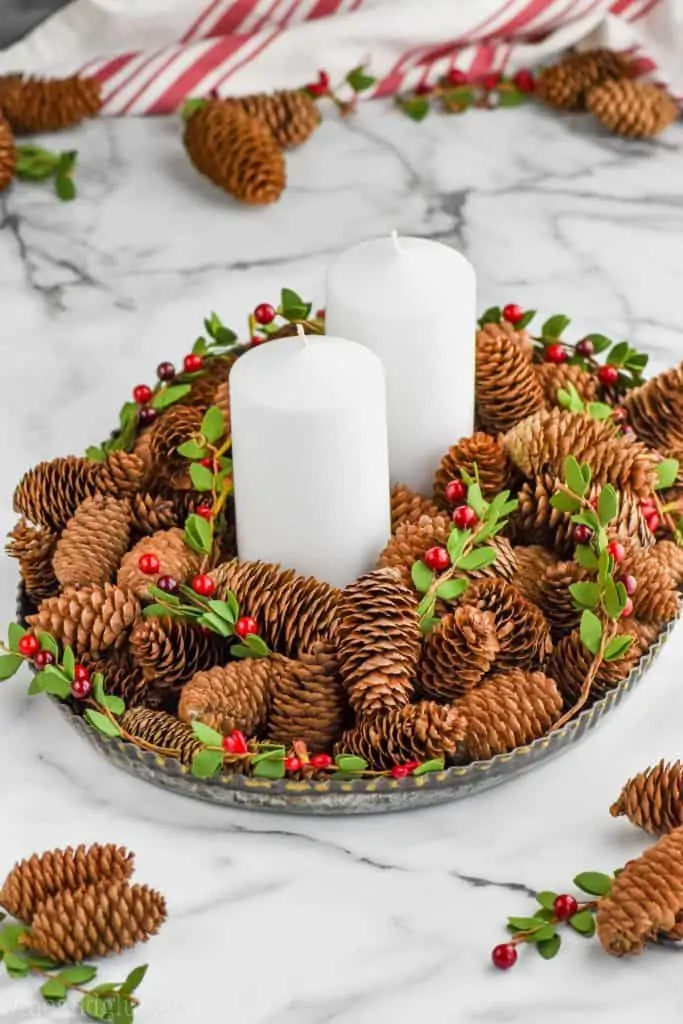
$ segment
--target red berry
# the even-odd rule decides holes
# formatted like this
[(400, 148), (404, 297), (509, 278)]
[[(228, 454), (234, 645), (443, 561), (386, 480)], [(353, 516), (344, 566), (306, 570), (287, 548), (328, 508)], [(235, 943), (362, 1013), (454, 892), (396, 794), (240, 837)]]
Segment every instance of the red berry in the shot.
[(632, 615), (634, 610), (634, 603), (631, 597), (627, 597), (626, 603), (621, 613), (621, 617), (628, 617)]
[(316, 97), (320, 97), (326, 95), (328, 90), (325, 86), (318, 82), (313, 82), (307, 84), (305, 88), (308, 93), (312, 96)]
[(248, 745), (244, 733), (239, 730), (234, 730), (227, 736), (223, 737), (222, 744), (223, 748), (227, 753), (236, 754), (241, 754), (248, 753)]
[(623, 561), (626, 556), (626, 550), (623, 544), (618, 541), (614, 540), (607, 545), (607, 553), (614, 559), (615, 563), (619, 563)]
[(215, 584), (212, 578), (207, 574), (197, 574), (192, 581), (192, 589), (199, 595), (205, 597), (210, 597), (213, 593), (215, 589)]
[(83, 679), (74, 679), (71, 688), (71, 695), (76, 699), (81, 700), (86, 698), (89, 694), (91, 690), (91, 683), (89, 678), (85, 678)]
[(655, 501), (654, 497), (648, 497), (640, 501), (640, 508), (643, 514), (647, 517), (653, 512), (656, 511)]
[(284, 760), (284, 764), (285, 770), (289, 773), (295, 773), (301, 770), (302, 766), (301, 760), (296, 757), (292, 756), (288, 757)]
[(574, 897), (568, 894), (561, 894), (555, 900), (553, 906), (554, 915), (561, 921), (566, 920), (573, 916), (578, 910), (578, 902)]
[(179, 588), (178, 582), (172, 575), (161, 575), (157, 581), (157, 587), (167, 593), (175, 594)]
[(417, 85), (415, 91), (416, 95), (421, 96), (427, 95), (431, 94), (432, 90), (432, 86), (428, 83), (421, 83)]
[(501, 970), (506, 970), (514, 966), (517, 960), (517, 951), (515, 945), (511, 943), (506, 943), (497, 946), (493, 949), (491, 955), (494, 966)]
[(151, 388), (144, 384), (139, 384), (133, 390), (133, 398), (135, 402), (141, 405), (144, 405), (150, 401), (153, 393)]
[(457, 529), (467, 529), (471, 528), (477, 523), (478, 519), (477, 515), (471, 507), (466, 505), (462, 505), (454, 510), (452, 518)]
[(141, 572), (148, 575), (153, 575), (159, 572), (160, 568), (160, 564), (159, 559), (156, 554), (149, 552), (140, 556), (138, 563), (138, 567)]
[(576, 343), (576, 350), (577, 354), (583, 357), (590, 357), (594, 351), (594, 346), (592, 340), (585, 338)]
[(420, 767), (421, 762), (416, 760), (412, 760), (414, 761), (404, 762), (403, 767), (407, 768), (409, 772), (413, 772), (416, 768)]
[(448, 482), (445, 488), (445, 496), (448, 502), (452, 504), (456, 504), (465, 499), (467, 491), (465, 484), (460, 480), (455, 479)]
[(33, 662), (36, 669), (41, 670), (54, 663), (55, 659), (54, 655), (50, 652), (46, 650), (39, 650), (35, 656)]
[(32, 658), (39, 652), (40, 648), (39, 641), (33, 634), (27, 633), (19, 639), (18, 650), (20, 654), (26, 657)]
[(214, 460), (212, 456), (207, 456), (199, 459), (199, 464), (207, 468), (212, 469), (214, 468)]
[(318, 75), (318, 84), (324, 88), (325, 90), (329, 90), (330, 82), (330, 77), (328, 73), (324, 70), (319, 70)]
[(483, 88), (490, 91), (497, 87), (501, 79), (500, 73), (490, 73), (482, 77), (482, 84)]
[(597, 377), (600, 383), (607, 387), (612, 387), (618, 382), (619, 376), (619, 371), (617, 367), (607, 364), (607, 365), (600, 367), (597, 373)]
[(391, 777), (397, 779), (401, 779), (406, 777), (410, 774), (410, 770), (404, 765), (395, 765), (390, 772)]
[(423, 557), (424, 562), (428, 568), (436, 572), (440, 572), (448, 568), (451, 563), (447, 550), (443, 547), (439, 546), (434, 546), (426, 551)]
[(262, 344), (268, 340), (266, 336), (253, 335), (250, 339), (251, 346), (257, 346)]
[(258, 624), (254, 618), (247, 616), (243, 616), (236, 621), (235, 628), (235, 633), (242, 639), (249, 635), (258, 634), (259, 630)]
[(576, 543), (581, 544), (587, 544), (592, 538), (593, 532), (587, 525), (579, 524), (574, 528), (574, 538)]
[(195, 513), (206, 520), (210, 520), (212, 517), (212, 508), (207, 505), (200, 505), (195, 508)]
[(517, 324), (524, 316), (524, 310), (517, 304), (508, 304), (503, 308), (502, 313), (504, 320), (513, 325)]
[(138, 422), (141, 427), (145, 427), (154, 423), (157, 418), (157, 414), (156, 410), (147, 406), (143, 406), (138, 413)]
[(203, 360), (201, 356), (194, 353), (190, 353), (183, 358), (183, 370), (187, 373), (194, 373), (200, 371), (203, 365)]
[(463, 71), (457, 68), (452, 68), (447, 75), (447, 80), (449, 85), (456, 87), (462, 86), (468, 84), (468, 75)]
[(567, 361), (568, 357), (567, 351), (561, 343), (554, 343), (546, 347), (544, 355), (545, 362), (555, 364), (561, 364)]
[(90, 671), (84, 666), (80, 664), (76, 664), (74, 668), (74, 681), (79, 683), (90, 682)]
[(159, 364), (156, 371), (157, 375), (160, 380), (167, 381), (173, 379), (176, 373), (175, 366), (170, 362), (166, 361)]
[(324, 769), (328, 768), (333, 764), (333, 760), (331, 756), (327, 754), (318, 754), (310, 758), (310, 765), (316, 769)]
[(267, 303), (262, 303), (257, 305), (254, 311), (254, 318), (259, 325), (268, 325), (275, 319), (276, 311), (273, 306)]
[(527, 69), (520, 69), (514, 76), (513, 81), (518, 90), (525, 93), (529, 93), (535, 91), (535, 80), (532, 72)]
[(637, 580), (632, 574), (626, 574), (621, 577), (621, 581), (623, 584), (626, 591), (627, 595), (631, 596), (635, 593), (637, 586)]
[(657, 532), (661, 525), (661, 520), (659, 514), (655, 511), (646, 517), (646, 522), (649, 529), (653, 534)]
[(316, 310), (316, 318), (319, 319), (324, 320), (326, 315), (326, 310), (323, 308), (319, 308), (321, 309)]

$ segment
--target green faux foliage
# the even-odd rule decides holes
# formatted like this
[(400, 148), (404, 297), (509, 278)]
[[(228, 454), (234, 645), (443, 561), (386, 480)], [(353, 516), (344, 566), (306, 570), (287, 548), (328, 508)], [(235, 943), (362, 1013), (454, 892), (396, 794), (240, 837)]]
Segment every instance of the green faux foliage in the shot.
[(52, 178), (55, 194), (60, 200), (68, 202), (76, 198), (76, 187), (73, 179), (73, 175), (78, 155), (77, 151), (69, 151), (55, 153), (33, 144), (17, 146), (16, 177), (28, 181), (41, 181)]

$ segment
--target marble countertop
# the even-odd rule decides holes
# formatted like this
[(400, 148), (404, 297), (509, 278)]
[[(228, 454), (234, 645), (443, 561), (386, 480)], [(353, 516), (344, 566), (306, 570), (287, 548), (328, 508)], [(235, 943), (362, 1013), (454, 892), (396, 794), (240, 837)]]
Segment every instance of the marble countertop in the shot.
[[(352, 122), (326, 122), (308, 146), (288, 157), (289, 187), (279, 204), (266, 210), (241, 209), (197, 176), (184, 157), (176, 120), (99, 121), (45, 144), (80, 149), (77, 202), (61, 205), (45, 186), (19, 185), (0, 200), (0, 349), (2, 361), (0, 520), (4, 532), (12, 523), (11, 491), (22, 470), (40, 459), (76, 451), (106, 435), (131, 384), (151, 378), (157, 362), (183, 356), (212, 308), (231, 325), (245, 326), (246, 311), (287, 285), (320, 303), (325, 266), (332, 254), (358, 239), (396, 229), (454, 243), (472, 259), (479, 275), (480, 307), (511, 301), (573, 316), (577, 332), (591, 329), (626, 338), (650, 352), (655, 369), (682, 359), (681, 293), (683, 126), (651, 144), (626, 143), (597, 134), (583, 118), (561, 120), (532, 108), (427, 120), (418, 126), (382, 104), (365, 108)], [(482, 796), (425, 811), (361, 819), (292, 818), (214, 808), (155, 790), (101, 762), (44, 701), (28, 699), (19, 680), (0, 689), (0, 874), (33, 850), (97, 840), (122, 842), (137, 852), (140, 877), (167, 893), (171, 918), (159, 937), (125, 958), (124, 967), (149, 960), (140, 1023), (176, 1024), (218, 1016), (245, 1024), (403, 1024), (436, 1019), (467, 1024), (581, 1021), (620, 1024), (651, 1018), (668, 1024), (681, 1019), (680, 952), (658, 949), (630, 962), (611, 960), (593, 943), (570, 936), (558, 958), (548, 964), (527, 949), (514, 971), (502, 976), (489, 965), (489, 949), (504, 938), (504, 917), (527, 912), (532, 889), (564, 889), (580, 869), (614, 869), (643, 848), (646, 838), (622, 820), (611, 820), (607, 809), (627, 777), (653, 761), (681, 756), (683, 631), (678, 630), (642, 685), (594, 735), (553, 763)], [(28, 984), (0, 983), (0, 1021), (71, 1020), (68, 1010), (46, 1011)], [(6, 557), (1, 563), (0, 618), (12, 617), (16, 570)], [(111, 962), (102, 975), (118, 978), (122, 965)]]

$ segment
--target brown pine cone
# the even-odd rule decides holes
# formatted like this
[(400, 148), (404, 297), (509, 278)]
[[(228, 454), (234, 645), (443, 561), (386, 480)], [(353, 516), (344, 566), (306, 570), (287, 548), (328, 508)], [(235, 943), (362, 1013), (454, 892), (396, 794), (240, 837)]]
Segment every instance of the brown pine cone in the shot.
[(221, 564), (211, 575), (216, 584), (216, 599), (225, 599), (229, 591), (233, 592), (240, 606), (240, 613), (257, 619), (260, 634), (272, 650), (291, 658), (298, 658), (302, 652), (310, 650), (314, 643), (329, 637), (339, 597), (339, 591), (325, 582), (309, 577), (299, 576), (292, 570), (283, 570), (269, 563), (234, 560)]
[(223, 638), (212, 632), (205, 632), (202, 628), (178, 618), (141, 618), (130, 633), (130, 649), (135, 662), (147, 683), (148, 696), (173, 705), (177, 700), (181, 687), (198, 672), (225, 662), (229, 656), (229, 648)]
[(52, 560), (57, 542), (57, 535), (44, 528), (33, 528), (22, 518), (9, 534), (6, 550), (10, 557), (18, 559), (22, 578), (27, 592), (32, 598), (39, 600), (56, 594), (60, 586), (53, 569)]
[(141, 614), (141, 608), (133, 592), (126, 588), (107, 583), (103, 586), (89, 585), (78, 588), (66, 587), (60, 595), (43, 599), (36, 613), (26, 617), (30, 627), (50, 633), (58, 642), (71, 645), (77, 654), (88, 652), (94, 654), (125, 642), (127, 631)]
[(10, 126), (0, 111), (0, 193), (8, 188), (11, 183), (14, 179), (16, 171), (16, 149), (13, 134)]
[(179, 719), (184, 722), (200, 721), (225, 735), (238, 728), (250, 737), (262, 730), (266, 722), (271, 687), (274, 676), (277, 656), (256, 659), (246, 658), (204, 671), (197, 672), (182, 689), (178, 710)]
[(137, 455), (142, 459), (148, 473), (151, 473), (153, 466), (153, 460), (151, 450), (151, 439), (154, 427), (150, 426), (140, 430), (135, 439), (132, 450), (133, 454)]
[(666, 567), (671, 581), (675, 587), (680, 587), (683, 582), (683, 549), (673, 542), (668, 540), (659, 540), (650, 550), (650, 554), (652, 559), (656, 560)]
[(392, 532), (396, 530), (398, 526), (405, 522), (417, 520), (423, 515), (434, 516), (439, 515), (439, 511), (430, 500), (417, 493), (406, 485), (398, 483), (391, 491), (391, 516)]
[(559, 718), (562, 710), (562, 698), (554, 680), (541, 672), (525, 672), (518, 669), (493, 672), (482, 684), (461, 697), (452, 705), (465, 721), (464, 743), (468, 759), (474, 761), (485, 760), (527, 744), (547, 733)]
[[(200, 408), (203, 412), (211, 406), (216, 404), (216, 395), (217, 389), (228, 381), (231, 370), (238, 357), (238, 352), (227, 355), (215, 357), (206, 357), (201, 373), (192, 383), (190, 392), (182, 401), (182, 405)], [(230, 432), (226, 430), (226, 434)]]
[(537, 77), (535, 91), (538, 98), (551, 107), (569, 110), (578, 110), (584, 108), (587, 90), (599, 83), (628, 77), (630, 64), (626, 57), (614, 51), (601, 48), (594, 50), (571, 54), (558, 64), (543, 69)]
[(140, 707), (159, 708), (162, 703), (158, 690), (148, 689), (148, 682), (141, 669), (133, 659), (129, 646), (119, 648), (110, 648), (101, 656), (95, 657), (84, 655), (81, 662), (86, 665), (92, 674), (99, 672), (104, 676), (104, 689), (107, 694), (121, 697), (127, 708)]
[(651, 447), (665, 451), (671, 448), (683, 448), (683, 363), (655, 376), (639, 387), (628, 392), (622, 403), (627, 413), (629, 423), (639, 440)]
[(475, 476), (476, 465), (484, 498), (490, 500), (510, 485), (510, 467), (507, 454), (500, 443), (494, 438), (483, 432), (476, 432), (471, 437), (463, 438), (446, 453), (436, 473), (434, 485), (434, 500), (442, 508), (450, 509), (450, 504), (445, 497), (445, 488), (452, 479), (460, 479), (463, 470), (471, 476)]
[(136, 707), (126, 711), (120, 720), (121, 727), (132, 737), (167, 751), (172, 751), (182, 764), (189, 766), (197, 752), (203, 749), (203, 745), (196, 739), (190, 727), (164, 711), (152, 710), (142, 707)]
[(573, 454), (580, 463), (586, 462), (591, 466), (593, 482), (597, 485), (612, 484), (619, 490), (629, 490), (639, 497), (648, 497), (654, 489), (656, 456), (641, 443), (615, 433), (615, 425), (610, 421), (598, 421), (589, 416), (558, 409), (540, 412), (519, 424), (506, 434), (503, 443), (511, 459), (529, 479), (546, 473), (561, 478), (565, 458)]
[(93, 78), (83, 78), (76, 76), (60, 79), (42, 79), (17, 75), (8, 75), (0, 78), (0, 106), (15, 131), (23, 133), (38, 133), (54, 131), (73, 126), (98, 113), (101, 107), (100, 84)]
[(250, 117), (259, 119), (266, 123), (279, 146), (286, 148), (292, 148), (300, 145), (308, 139), (320, 123), (320, 115), (317, 105), (305, 90), (283, 90), (269, 94), (263, 93), (227, 99), (222, 101), (229, 107), (237, 106)]
[(634, 546), (627, 554), (623, 564), (623, 571), (634, 576), (636, 580), (636, 588), (632, 598), (634, 605), (634, 615), (640, 622), (656, 625), (659, 629), (678, 615), (680, 608), (680, 595), (671, 580), (671, 573), (659, 558), (653, 558), (651, 554), (652, 548), (642, 549)]
[(220, 411), (223, 417), (224, 425), (224, 432), (226, 436), (231, 436), (232, 429), (231, 420), (230, 391), (230, 387), (229, 380), (225, 380), (217, 387), (213, 397), (213, 403)]
[[(579, 631), (575, 631), (561, 639), (555, 647), (546, 667), (549, 675), (556, 680), (564, 699), (566, 708), (572, 708), (580, 697), (584, 681), (593, 664), (594, 657), (580, 640)], [(631, 670), (639, 661), (642, 651), (635, 629), (629, 629), (628, 624), (619, 628), (620, 633), (637, 636), (624, 656), (614, 661), (601, 663), (591, 687), (590, 696), (584, 707), (587, 707), (606, 696), (608, 692), (626, 678)]]
[(148, 471), (144, 458), (140, 455), (133, 452), (115, 451), (108, 455), (105, 461), (98, 465), (97, 479), (96, 483), (98, 490), (104, 493), (118, 497), (125, 497), (143, 490)]
[(478, 685), (484, 676), (493, 666), (500, 646), (496, 633), (496, 620), (493, 614), (468, 605), (460, 605), (454, 612), (444, 616), (424, 641), (418, 673), (420, 689), (428, 697), (448, 701)]
[(646, 942), (659, 936), (674, 933), (672, 937), (681, 938), (680, 923), (683, 916), (683, 828), (679, 828), (660, 839), (639, 857), (628, 862), (612, 883), (610, 894), (599, 901), (596, 920), (598, 937), (605, 951), (616, 956), (640, 953)]
[(475, 392), (477, 418), (483, 430), (492, 435), (508, 430), (545, 405), (543, 393), (532, 366), (520, 347), (499, 324), (487, 324), (477, 332), (476, 345), (476, 369)]
[(618, 81), (610, 81), (592, 88), (587, 95), (586, 104), (590, 112), (611, 132), (631, 138), (650, 138), (656, 136), (677, 119), (679, 112), (676, 102), (665, 90), (652, 83), (633, 81), (625, 79)]
[(495, 618), (496, 632), (500, 647), (494, 664), (497, 670), (518, 668), (531, 669), (543, 664), (552, 650), (552, 644), (548, 625), (542, 612), (536, 606), (525, 599), (514, 586), (502, 580), (487, 579), (472, 582), (467, 591), (467, 604), (484, 611), (492, 612)]
[(184, 141), (188, 156), (198, 171), (207, 177), (216, 185), (243, 202), (261, 205), (276, 202), (286, 185), (285, 163), (281, 150), (267, 125), (259, 119), (251, 117), (238, 107), (219, 102), (209, 103), (195, 112), (186, 123)]
[(397, 764), (415, 760), (423, 761), (442, 757), (448, 761), (459, 761), (462, 755), (465, 724), (459, 711), (454, 706), (442, 706), (432, 701), (421, 701), (362, 719), (355, 727), (344, 733), (335, 748), (336, 753), (354, 754), (364, 758), (373, 770), (386, 770)]
[(23, 945), (59, 963), (80, 962), (93, 956), (103, 956), (129, 948), (157, 933), (167, 916), (165, 900), (159, 893), (143, 885), (130, 885), (124, 881), (109, 880), (74, 891), (66, 890), (48, 898), (36, 911), (31, 930), (22, 941)]
[(618, 798), (610, 808), (610, 814), (614, 817), (625, 815), (630, 822), (651, 834), (660, 835), (667, 834), (683, 824), (683, 766), (679, 760), (668, 764), (662, 759), (658, 764), (645, 770), (629, 780), (624, 786)]
[(543, 363), (534, 365), (534, 371), (543, 391), (547, 408), (560, 407), (557, 392), (562, 389), (567, 390), (569, 384), (573, 386), (585, 404), (597, 400), (598, 385), (595, 376), (583, 369), (580, 365)]
[(23, 515), (32, 523), (46, 527), (55, 532), (61, 531), (84, 499), (95, 492), (98, 464), (84, 458), (70, 456), (40, 463), (25, 473), (15, 491), (13, 499), (14, 510)]
[[(123, 558), (120, 565), (117, 582), (120, 586), (128, 588), (140, 598), (148, 597), (150, 584), (156, 585), (160, 576), (169, 575), (179, 582), (184, 582), (190, 575), (199, 572), (202, 557), (185, 543), (183, 530), (179, 528), (172, 528), (141, 538)], [(140, 557), (145, 554), (155, 554), (159, 561), (159, 571), (154, 574), (143, 573), (139, 567)]]
[(338, 649), (339, 669), (352, 707), (358, 716), (366, 716), (404, 706), (411, 699), (420, 651), (420, 634), (416, 594), (401, 582), (400, 574), (391, 569), (378, 569), (361, 577), (343, 590), (339, 599), (334, 634)]
[(517, 565), (516, 571), (511, 582), (527, 600), (538, 605), (540, 598), (540, 587), (541, 581), (547, 569), (556, 564), (557, 558), (552, 552), (545, 548), (535, 544), (517, 546), (513, 549)]
[(574, 561), (561, 561), (556, 564), (547, 567), (539, 582), (538, 599), (537, 603), (544, 615), (550, 627), (552, 639), (556, 642), (579, 626), (582, 611), (576, 606), (569, 589), (572, 584), (587, 580), (587, 573)]
[(267, 732), (272, 741), (289, 746), (296, 740), (305, 740), (311, 753), (329, 752), (340, 736), (348, 713), (348, 703), (345, 689), (340, 679), (336, 651), (330, 642), (320, 642), (296, 661), (276, 657), (272, 677)]
[(131, 495), (129, 502), (131, 529), (133, 535), (137, 540), (142, 536), (149, 536), (161, 530), (166, 530), (174, 526), (179, 526), (181, 521), (177, 514), (172, 500), (160, 496), (144, 493)]
[(66, 526), (56, 546), (53, 561), (55, 573), (61, 585), (103, 584), (112, 580), (128, 547), (130, 536), (130, 518), (127, 504), (115, 498), (101, 494), (84, 500)]
[(189, 459), (177, 454), (177, 448), (200, 431), (203, 414), (201, 408), (188, 406), (184, 404), (176, 404), (164, 411), (151, 429), (149, 444), (150, 454), (155, 474), (160, 480), (176, 489), (189, 490), (193, 487), (189, 475)]
[(47, 898), (65, 890), (77, 890), (85, 886), (109, 880), (124, 881), (132, 875), (134, 868), (134, 855), (123, 848), (111, 844), (101, 845), (96, 843), (88, 847), (81, 845), (75, 848), (55, 849), (29, 858), (17, 863), (7, 877), (0, 891), (0, 903), (9, 914), (25, 923), (30, 923), (39, 907)]

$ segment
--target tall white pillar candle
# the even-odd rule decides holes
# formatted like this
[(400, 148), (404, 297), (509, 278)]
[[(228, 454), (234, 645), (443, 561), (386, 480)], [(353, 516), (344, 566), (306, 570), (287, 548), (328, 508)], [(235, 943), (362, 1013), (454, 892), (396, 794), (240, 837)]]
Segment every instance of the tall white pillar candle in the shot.
[(231, 371), (230, 386), (234, 481), (238, 552), (240, 559), (273, 561), (341, 587), (372, 567), (390, 535), (389, 478), (384, 374), (380, 360), (365, 347), (339, 337), (301, 336), (274, 341), (248, 352), (238, 360)]
[(476, 305), (476, 282), (473, 267), (461, 253), (437, 241), (394, 235), (361, 243), (340, 255), (329, 268), (327, 279), (326, 330), (354, 339), (379, 355), (386, 373), (391, 483), (402, 482), (425, 494), (431, 493), (434, 472), (446, 449), (473, 430)]

